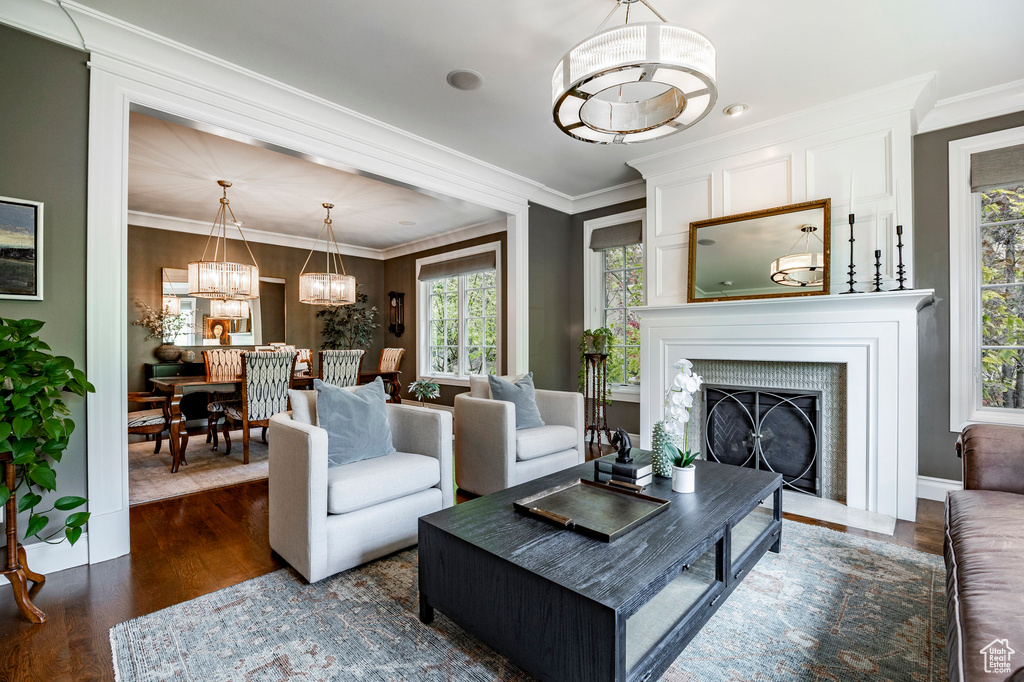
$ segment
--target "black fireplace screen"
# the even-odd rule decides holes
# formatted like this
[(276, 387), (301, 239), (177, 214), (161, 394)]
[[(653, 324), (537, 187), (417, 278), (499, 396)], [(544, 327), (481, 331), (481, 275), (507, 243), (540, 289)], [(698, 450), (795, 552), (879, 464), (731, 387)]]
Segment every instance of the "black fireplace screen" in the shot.
[(707, 460), (782, 473), (784, 488), (811, 495), (821, 496), (819, 467), (820, 453), (820, 392), (797, 391), (706, 385), (704, 389), (704, 449)]

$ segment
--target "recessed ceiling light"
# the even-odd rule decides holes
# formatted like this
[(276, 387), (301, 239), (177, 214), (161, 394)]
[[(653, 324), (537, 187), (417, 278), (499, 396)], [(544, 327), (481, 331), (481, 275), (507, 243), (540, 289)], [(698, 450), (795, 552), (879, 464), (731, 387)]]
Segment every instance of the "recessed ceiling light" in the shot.
[(716, 240), (707, 238), (696, 240), (699, 245), (707, 246), (714, 245), (718, 242)]
[(446, 80), (451, 87), (461, 90), (474, 90), (479, 88), (483, 85), (484, 81), (483, 75), (476, 71), (468, 69), (459, 69), (451, 71), (447, 76)]
[(740, 103), (736, 103), (728, 106), (723, 109), (723, 114), (730, 116), (738, 116), (746, 112), (749, 108), (748, 104)]
[(724, 281), (720, 282), (720, 285), (725, 286), (732, 286), (734, 282), (726, 280), (728, 281)]
[(399, 225), (408, 226), (412, 226), (416, 225), (416, 222), (407, 220), (403, 220), (398, 222)]

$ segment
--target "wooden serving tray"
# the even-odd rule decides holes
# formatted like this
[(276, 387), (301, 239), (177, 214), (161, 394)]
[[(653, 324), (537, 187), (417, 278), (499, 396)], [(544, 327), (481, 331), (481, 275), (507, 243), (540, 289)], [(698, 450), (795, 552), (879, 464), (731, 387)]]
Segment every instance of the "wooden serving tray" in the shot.
[(668, 500), (645, 495), (633, 489), (639, 487), (613, 481), (602, 483), (581, 479), (574, 482), (557, 486), (526, 498), (514, 501), (514, 509), (523, 514), (533, 516), (602, 541), (611, 542), (667, 509), (670, 504)]

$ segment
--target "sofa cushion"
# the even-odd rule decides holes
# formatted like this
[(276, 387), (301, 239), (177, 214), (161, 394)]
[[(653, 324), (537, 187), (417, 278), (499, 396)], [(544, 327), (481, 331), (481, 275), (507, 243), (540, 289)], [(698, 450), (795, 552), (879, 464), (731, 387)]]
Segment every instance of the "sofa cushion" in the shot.
[(575, 428), (561, 425), (546, 425), (538, 427), (518, 430), (516, 434), (516, 457), (518, 461), (526, 461), (561, 451), (578, 448), (578, 434)]
[(343, 466), (328, 468), (328, 514), (344, 514), (417, 493), (435, 486), (440, 482), (440, 466), (437, 459), (422, 455), (400, 452), (394, 452), (388, 455), (357, 461)]
[(515, 407), (515, 415), (516, 429), (519, 430), (539, 427), (545, 425), (537, 406), (532, 371), (514, 383), (490, 374), (488, 378), (493, 398), (498, 401), (512, 402)]
[[(1024, 592), (1021, 588), (1021, 568), (1024, 564), (1024, 495), (990, 490), (954, 491), (947, 496), (945, 554), (947, 577), (948, 638), (951, 669), (956, 678), (972, 680), (990, 679), (984, 669), (985, 658), (980, 652), (996, 640), (1006, 640), (1018, 651), (1024, 651)], [(1015, 660), (1011, 670), (1015, 670), (1020, 666)]]
[(317, 393), (317, 425), (326, 430), (328, 438), (328, 466), (339, 466), (362, 460), (384, 456), (395, 452), (393, 445), (382, 380), (378, 376), (372, 383), (357, 387), (352, 391), (325, 383), (318, 379), (313, 382)]
[[(492, 395), (488, 375), (470, 375), (469, 379), (470, 383), (470, 397), (492, 399)], [(505, 375), (500, 377), (514, 383), (525, 377), (524, 373), (519, 375)]]

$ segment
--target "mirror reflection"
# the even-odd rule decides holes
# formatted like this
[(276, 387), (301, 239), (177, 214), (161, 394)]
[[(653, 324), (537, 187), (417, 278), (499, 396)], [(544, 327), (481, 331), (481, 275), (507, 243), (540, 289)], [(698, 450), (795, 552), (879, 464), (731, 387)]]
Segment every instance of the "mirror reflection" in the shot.
[(826, 199), (690, 223), (688, 302), (827, 294), (829, 286), (830, 201)]
[(185, 330), (176, 336), (164, 338), (164, 342), (182, 346), (254, 346), (274, 342), (285, 342), (285, 282), (281, 279), (260, 277), (260, 298), (243, 301), (217, 301), (188, 295), (187, 269), (162, 268), (164, 307), (179, 311), (185, 318), (186, 324)]

